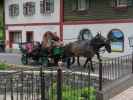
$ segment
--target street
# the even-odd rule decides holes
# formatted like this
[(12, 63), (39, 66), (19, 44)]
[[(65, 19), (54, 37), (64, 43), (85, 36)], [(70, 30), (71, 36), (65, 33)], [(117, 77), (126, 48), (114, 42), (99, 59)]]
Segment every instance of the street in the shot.
[(21, 64), (21, 54), (9, 53), (0, 53), (0, 61), (3, 61), (10, 64)]

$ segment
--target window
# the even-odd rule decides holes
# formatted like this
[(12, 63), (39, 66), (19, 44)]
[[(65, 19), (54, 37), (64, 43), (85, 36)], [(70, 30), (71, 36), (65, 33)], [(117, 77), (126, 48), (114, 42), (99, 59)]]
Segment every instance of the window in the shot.
[(128, 6), (133, 6), (133, 0), (128, 0)]
[(23, 14), (26, 16), (33, 16), (35, 13), (35, 2), (26, 2), (25, 4), (24, 2), (23, 9)]
[(54, 0), (42, 0), (44, 1), (40, 1), (40, 13), (43, 14), (49, 14), (54, 12)]
[(108, 37), (111, 41), (111, 48), (113, 52), (120, 52), (124, 51), (124, 36), (121, 30), (117, 29), (114, 29), (110, 31), (108, 35)]
[(19, 32), (11, 32), (12, 36), (12, 42), (15, 43), (21, 43), (22, 39), (22, 35), (21, 32), (17, 31)]
[(127, 1), (129, 0), (117, 0), (117, 7), (126, 7), (127, 5)]
[(119, 7), (117, 8), (122, 7), (127, 7), (128, 5), (128, 0), (113, 0), (113, 7)]
[(9, 6), (9, 16), (13, 16), (11, 17), (15, 16), (18, 16), (19, 14), (19, 5), (17, 4), (13, 4)]
[(78, 10), (83, 11), (81, 10), (86, 10), (86, 0), (78, 0)]
[(87, 29), (82, 29), (79, 34), (78, 36), (78, 40), (91, 40), (93, 37), (91, 31)]
[(33, 32), (31, 31), (27, 31), (26, 34), (26, 42), (32, 42), (33, 40)]
[(73, 0), (72, 10), (73, 8), (73, 10), (84, 11), (88, 9), (89, 5), (89, 0)]

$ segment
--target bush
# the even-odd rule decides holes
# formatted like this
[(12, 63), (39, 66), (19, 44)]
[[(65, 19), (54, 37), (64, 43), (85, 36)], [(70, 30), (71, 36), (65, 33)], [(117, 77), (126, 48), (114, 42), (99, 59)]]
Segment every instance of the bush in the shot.
[[(62, 99), (65, 100), (96, 100), (96, 90), (92, 87), (88, 88), (90, 87), (85, 87), (77, 89), (75, 88), (71, 88), (73, 87), (69, 86), (65, 85), (67, 86), (63, 86), (62, 91)], [(53, 85), (49, 90), (49, 92), (50, 100), (57, 100), (56, 97), (57, 99), (57, 94), (56, 90), (57, 91), (55, 82)]]
[(6, 63), (2, 62), (0, 62), (0, 70), (4, 70), (8, 68), (9, 67)]

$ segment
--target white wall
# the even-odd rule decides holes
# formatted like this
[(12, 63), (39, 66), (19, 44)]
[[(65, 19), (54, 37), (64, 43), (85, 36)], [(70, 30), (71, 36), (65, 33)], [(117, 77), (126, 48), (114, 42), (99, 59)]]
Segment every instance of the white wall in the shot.
[[(54, 13), (51, 15), (42, 15), (40, 12), (40, 1), (42, 0), (5, 0), (5, 16), (6, 24), (18, 24), (33, 23), (48, 23), (53, 22), (51, 23), (55, 22), (59, 22), (60, 8), (60, 0), (55, 0), (54, 3)], [(36, 8), (35, 15), (31, 16), (32, 17), (27, 17), (23, 15), (23, 3), (26, 2), (27, 2), (30, 1), (36, 2), (36, 6), (35, 6)], [(11, 4), (15, 4), (13, 3), (17, 4), (15, 3), (19, 4), (19, 16), (15, 17), (10, 17), (9, 14), (9, 5)]]
[[(56, 32), (58, 36), (60, 36), (59, 31), (59, 26), (55, 25), (48, 25), (50, 26), (47, 25), (45, 26), (14, 26), (10, 27), (12, 26), (8, 27), (8, 29), (6, 31), (6, 40), (9, 40), (9, 32), (12, 31), (22, 31), (22, 42), (25, 42), (26, 40), (26, 32), (29, 31), (33, 31), (33, 39), (34, 41), (38, 41), (41, 42), (42, 40), (42, 38), (45, 33), (45, 32), (49, 31), (54, 32)], [(9, 48), (9, 46), (6, 47)]]
[[(52, 15), (52, 16), (44, 16), (40, 14), (40, 0), (5, 0), (5, 4), (6, 16), (5, 21), (6, 19), (6, 24), (18, 24), (35, 23), (50, 23), (59, 22), (60, 8), (60, 0), (55, 0), (55, 9), (53, 14)], [(64, 42), (67, 43), (71, 41), (72, 41), (76, 40), (77, 36), (82, 29), (87, 28), (92, 32), (92, 33), (94, 37), (98, 31), (102, 31), (100, 32), (106, 37), (110, 30), (111, 31), (113, 29), (120, 29), (124, 34), (125, 39), (124, 44), (124, 52), (120, 53), (114, 53), (108, 54), (106, 53), (102, 56), (107, 56), (111, 57), (124, 55), (130, 53), (131, 53), (131, 48), (129, 47), (129, 43), (128, 38), (129, 36), (133, 36), (133, 23), (114, 23), (110, 24), (91, 24), (73, 25), (64, 25)], [(59, 26), (57, 25), (48, 25), (40, 26), (36, 25), (38, 26), (9, 26), (7, 30), (6, 31), (6, 40), (10, 39), (9, 38), (9, 31), (14, 31), (18, 30), (22, 31), (22, 41), (24, 42), (26, 39), (26, 31), (33, 31), (34, 33), (34, 40), (37, 41), (41, 41), (42, 39), (43, 34), (47, 31), (57, 32), (59, 36)], [(32, 1), (36, 2), (36, 13), (35, 15), (31, 17), (27, 17), (23, 16), (23, 2), (27, 2), (28, 1)], [(20, 7), (21, 10), (19, 16), (13, 18), (9, 17), (8, 6), (14, 3), (18, 3)]]
[(108, 57), (108, 56), (110, 57), (119, 56), (131, 53), (131, 48), (129, 47), (129, 43), (128, 38), (129, 36), (133, 36), (133, 23), (114, 23), (110, 24), (91, 24), (75, 25), (65, 25), (64, 28), (64, 39), (65, 43), (69, 43), (68, 42), (76, 40), (77, 37), (80, 31), (81, 30), (85, 28), (89, 29), (92, 33), (94, 37), (98, 31), (102, 31), (101, 32), (106, 38), (107, 36), (107, 34), (113, 29), (120, 29), (124, 34), (124, 52), (120, 53), (117, 52), (109, 54), (106, 53), (102, 56)]

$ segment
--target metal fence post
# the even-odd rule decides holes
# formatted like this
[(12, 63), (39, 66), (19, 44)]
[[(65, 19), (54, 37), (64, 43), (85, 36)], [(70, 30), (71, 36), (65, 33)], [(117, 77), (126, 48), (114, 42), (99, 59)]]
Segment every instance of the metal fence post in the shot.
[(133, 73), (133, 46), (132, 48), (132, 75)]
[(13, 95), (13, 76), (11, 76), (10, 80), (10, 84), (11, 96), (11, 100), (14, 100)]
[(7, 100), (7, 83), (5, 79), (5, 81), (4, 88), (5, 86), (4, 91), (4, 99), (2, 100)]
[(102, 88), (102, 60), (100, 60), (99, 63), (99, 89), (101, 92)]
[(21, 72), (21, 87), (20, 96), (20, 100), (23, 100), (23, 83), (24, 79), (23, 81), (24, 76), (23, 73), (23, 69)]
[(41, 100), (45, 100), (45, 84), (44, 75), (42, 67), (40, 69), (40, 73), (41, 85)]
[(62, 68), (61, 67), (62, 65), (59, 61), (59, 68), (57, 70), (57, 100), (62, 100)]

